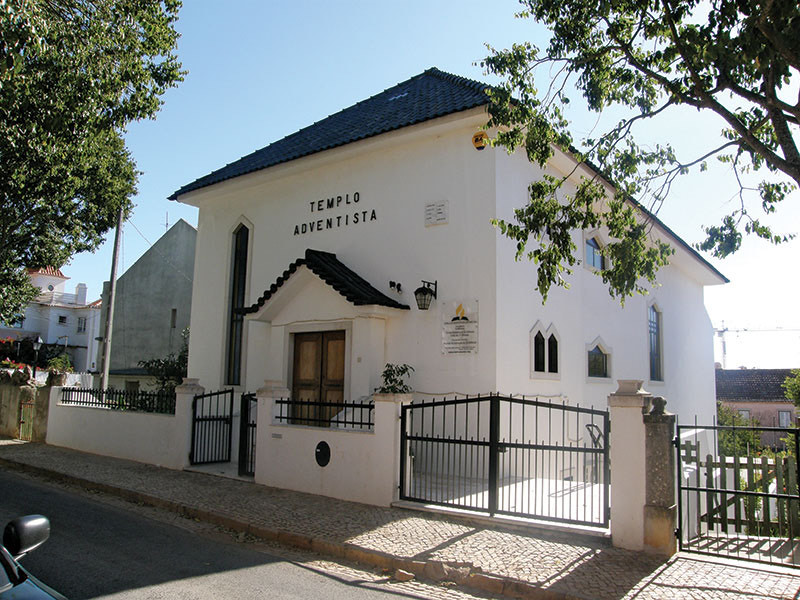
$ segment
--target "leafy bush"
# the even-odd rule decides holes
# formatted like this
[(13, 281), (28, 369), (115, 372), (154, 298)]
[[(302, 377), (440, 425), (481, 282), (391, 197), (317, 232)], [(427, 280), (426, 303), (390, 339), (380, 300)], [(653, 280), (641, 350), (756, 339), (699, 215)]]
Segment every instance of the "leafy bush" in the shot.
[(72, 372), (73, 368), (69, 356), (65, 353), (52, 358), (47, 363), (47, 370), (52, 372), (65, 373)]
[(387, 363), (382, 373), (382, 385), (374, 390), (378, 393), (409, 393), (413, 390), (404, 380), (414, 371), (413, 367), (407, 364), (396, 365), (391, 363)]
[(182, 346), (178, 354), (170, 353), (165, 357), (139, 361), (138, 365), (145, 369), (147, 373), (155, 378), (159, 391), (172, 393), (176, 387), (182, 383), (183, 379), (187, 374), (188, 360), (188, 352), (189, 330), (188, 327), (181, 332), (183, 340)]

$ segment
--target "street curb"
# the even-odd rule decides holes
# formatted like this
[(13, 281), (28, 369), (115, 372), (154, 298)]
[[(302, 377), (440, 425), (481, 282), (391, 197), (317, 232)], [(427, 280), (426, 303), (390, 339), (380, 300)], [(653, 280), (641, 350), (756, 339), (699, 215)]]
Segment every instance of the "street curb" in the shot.
[(433, 560), (423, 561), (399, 557), (376, 550), (366, 549), (352, 544), (329, 541), (291, 532), (262, 527), (206, 510), (132, 490), (62, 473), (49, 469), (0, 457), (0, 465), (15, 470), (44, 476), (54, 480), (76, 484), (87, 489), (111, 494), (126, 500), (168, 510), (184, 516), (293, 547), (384, 569), (409, 571), (417, 577), (435, 582), (450, 581), (481, 592), (526, 600), (586, 600), (585, 598), (546, 589), (536, 584), (499, 575), (486, 573), (471, 563), (453, 563)]

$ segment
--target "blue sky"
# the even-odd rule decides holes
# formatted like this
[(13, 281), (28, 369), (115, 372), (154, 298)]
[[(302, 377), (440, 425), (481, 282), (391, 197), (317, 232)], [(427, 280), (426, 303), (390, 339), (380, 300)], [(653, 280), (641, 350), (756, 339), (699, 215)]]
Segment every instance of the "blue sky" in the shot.
[[(544, 46), (548, 31), (528, 20), (515, 19), (517, 0), (467, 0), (456, 3), (434, 0), (397, 3), (380, 0), (331, 2), (293, 1), (230, 1), (192, 0), (185, 2), (177, 27), (182, 36), (177, 50), (188, 75), (179, 87), (168, 92), (157, 120), (132, 124), (127, 135), (128, 145), (141, 173), (134, 214), (125, 227), (120, 274), (132, 264), (178, 217), (196, 225), (196, 209), (166, 200), (173, 191), (198, 177), (433, 66), (464, 76), (490, 82), (475, 63), (486, 55), (485, 43), (501, 48), (526, 39)], [(736, 257), (712, 263), (731, 279), (731, 284), (707, 291), (707, 304), (713, 324), (738, 329), (782, 329), (782, 332), (728, 333), (728, 367), (800, 367), (800, 316), (798, 312), (800, 241), (776, 248), (752, 239)], [(700, 224), (712, 225), (737, 202), (729, 171), (714, 167), (708, 174), (688, 176), (678, 185), (658, 216), (690, 244), (701, 239)], [(717, 135), (719, 127), (713, 118), (684, 110), (643, 131), (644, 139), (654, 142), (672, 141), (679, 149), (690, 152), (708, 147), (706, 140)], [(112, 234), (97, 253), (77, 255), (63, 270), (71, 286), (85, 281), (91, 298), (99, 297), (103, 280), (109, 279)], [(800, 231), (800, 197), (797, 192), (774, 220), (784, 231)], [(598, 121), (574, 96), (572, 115), (578, 135), (588, 134)]]

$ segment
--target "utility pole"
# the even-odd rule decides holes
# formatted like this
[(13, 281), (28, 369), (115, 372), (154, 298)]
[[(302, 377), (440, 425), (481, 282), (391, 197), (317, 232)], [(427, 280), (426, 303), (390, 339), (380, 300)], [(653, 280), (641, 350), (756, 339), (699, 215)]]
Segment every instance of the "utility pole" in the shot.
[(724, 321), (722, 321), (722, 327), (716, 330), (717, 336), (721, 339), (722, 347), (722, 368), (727, 370), (727, 355), (726, 342), (725, 335), (728, 330), (725, 326)]
[(121, 205), (119, 209), (113, 249), (108, 304), (105, 322), (105, 334), (103, 338), (103, 369), (101, 379), (101, 389), (105, 390), (108, 385), (112, 336), (113, 317), (115, 301), (117, 264), (120, 244), (120, 236), (122, 228), (123, 206)]

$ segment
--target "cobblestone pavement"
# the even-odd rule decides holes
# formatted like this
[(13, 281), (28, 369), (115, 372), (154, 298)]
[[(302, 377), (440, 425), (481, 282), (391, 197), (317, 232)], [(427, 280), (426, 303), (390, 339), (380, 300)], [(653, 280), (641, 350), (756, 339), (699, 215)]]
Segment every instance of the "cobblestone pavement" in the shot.
[(504, 596), (561, 600), (571, 598), (606, 600), (716, 599), (800, 599), (800, 572), (774, 567), (698, 559), (681, 555), (665, 561), (650, 555), (613, 548), (603, 541), (584, 537), (559, 537), (547, 533), (521, 532), (491, 526), (477, 525), (456, 518), (396, 508), (381, 508), (256, 485), (252, 483), (193, 472), (177, 471), (43, 445), (0, 440), (0, 465), (58, 477), (129, 500), (161, 508), (242, 533), (246, 540), (253, 536), (380, 568), (372, 576), (380, 580), (400, 566), (427, 581), (453, 581), (485, 592), (490, 597)]

